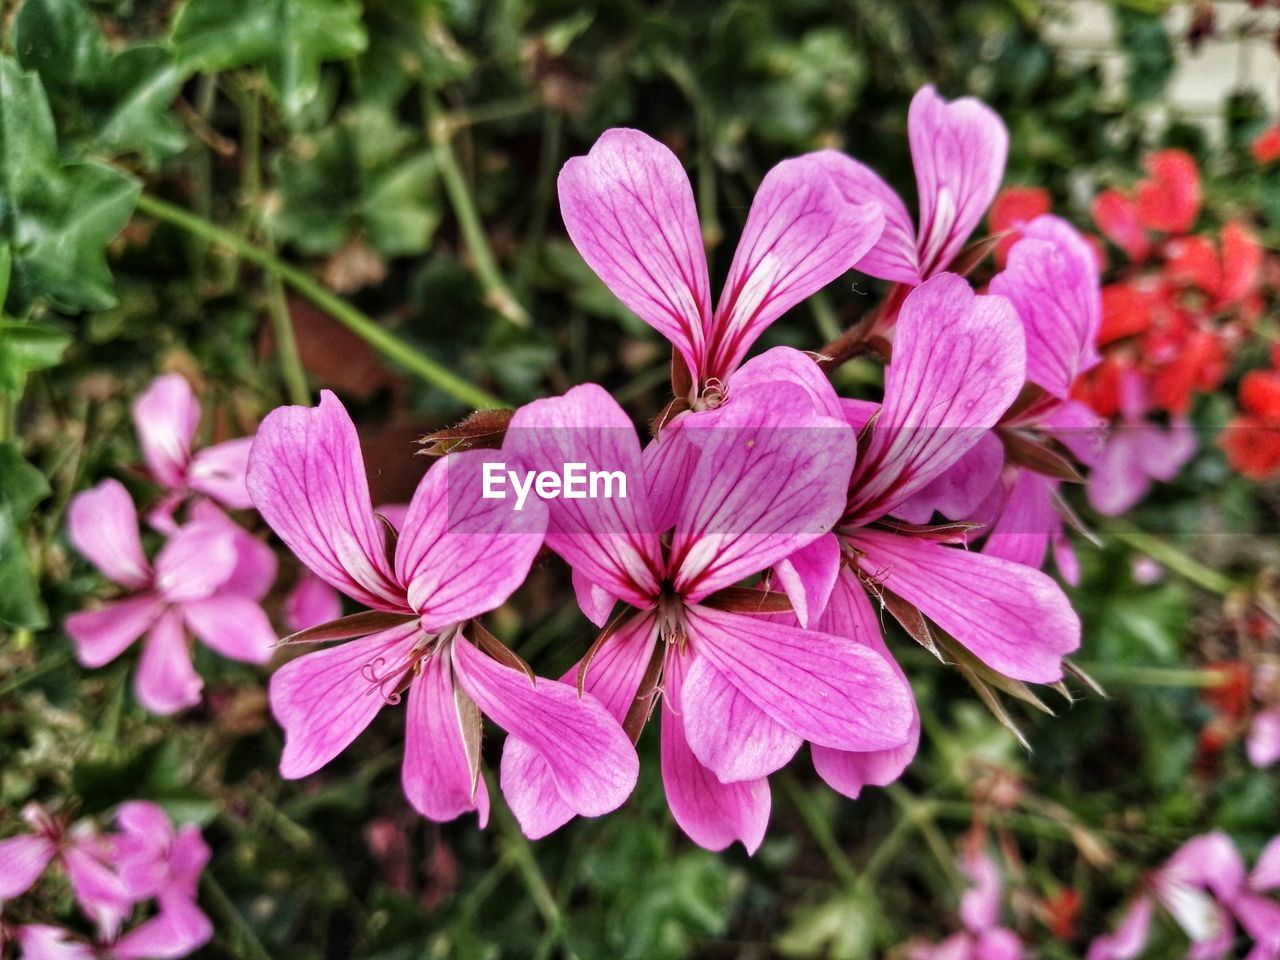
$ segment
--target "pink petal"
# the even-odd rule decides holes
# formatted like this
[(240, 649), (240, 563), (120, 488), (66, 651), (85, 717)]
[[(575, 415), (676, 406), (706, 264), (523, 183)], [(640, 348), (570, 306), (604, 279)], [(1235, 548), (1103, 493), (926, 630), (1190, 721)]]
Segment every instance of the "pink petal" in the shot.
[(494, 457), (489, 451), (467, 451), (438, 460), (423, 477), (409, 507), (396, 547), (395, 574), (407, 587), (409, 604), (420, 616), (424, 631), (434, 632), (497, 608), (523, 583), (542, 542), (547, 523), (547, 505), (533, 496), (517, 511), (512, 500), (482, 498), (482, 465)]
[(924, 279), (947, 268), (959, 253), (995, 197), (1003, 177), (1008, 148), (1008, 133), (999, 116), (981, 101), (967, 96), (949, 102), (938, 96), (933, 86), (924, 86), (914, 95), (908, 114), (908, 131), (919, 196), (920, 219), (918, 242), (920, 273)]
[(384, 533), (372, 510), (364, 464), (355, 428), (342, 405), (332, 393), (322, 390), (319, 408), (282, 407), (269, 414), (259, 429), (251, 452), (247, 484), (255, 506), (270, 526), (300, 560), (325, 581), (363, 605), (384, 610), (405, 610), (404, 592), (394, 580), (384, 547)]
[(155, 587), (166, 600), (176, 603), (207, 598), (231, 577), (239, 561), (235, 534), (225, 523), (193, 521), (180, 528), (162, 547), (156, 559)]
[(1062, 677), (1062, 658), (1079, 647), (1080, 623), (1063, 591), (1051, 578), (1037, 570), (986, 555), (889, 533), (863, 530), (848, 538), (852, 546), (864, 552), (859, 566), (870, 577), (915, 606), (990, 667), (1013, 678), (1029, 682), (1054, 682)]
[(231, 593), (254, 600), (261, 600), (270, 590), (274, 582), (277, 566), (275, 553), (268, 545), (231, 520), (225, 513), (210, 501), (203, 500), (196, 503), (191, 510), (192, 521), (219, 524), (230, 535), (236, 555), (236, 562), (231, 574), (220, 585), (219, 592)]
[(683, 502), (671, 548), (672, 566), (676, 568), (675, 589), (691, 602), (767, 568), (817, 539), (835, 524), (844, 508), (846, 484), (856, 453), (856, 438), (847, 424), (816, 412), (801, 387), (778, 383), (773, 391), (751, 391), (716, 410), (689, 418), (682, 428), (701, 452), (690, 479), (691, 489), (702, 493)]
[(873, 203), (880, 207), (885, 217), (883, 231), (871, 249), (856, 262), (855, 269), (874, 277), (915, 286), (923, 281), (918, 262), (915, 225), (901, 197), (876, 173), (861, 163), (853, 161), (830, 170), (845, 202), (852, 204)]
[(692, 840), (708, 850), (723, 850), (736, 840), (741, 841), (749, 854), (753, 854), (762, 842), (770, 814), (771, 798), (767, 778), (722, 784), (710, 770), (699, 762), (686, 741), (680, 696), (684, 681), (682, 657), (668, 655), (664, 676), (664, 700), (661, 727), (661, 770), (668, 804), (677, 823)]
[(1090, 944), (1085, 960), (1136, 960), (1145, 948), (1153, 915), (1153, 900), (1148, 896), (1140, 896), (1130, 904), (1114, 933), (1097, 937)]
[(638, 130), (617, 128), (605, 131), (586, 156), (569, 159), (559, 175), (558, 188), (562, 216), (570, 238), (589, 266), (622, 302), (673, 344), (697, 381), (703, 366), (704, 332), (711, 315), (706, 261), (692, 190), (681, 163), (669, 149)]
[(686, 499), (696, 497), (697, 491), (692, 487), (693, 475), (699, 461), (699, 451), (683, 428), (695, 417), (687, 411), (665, 425), (658, 436), (644, 447), (642, 462), (648, 499), (656, 532), (665, 533), (673, 527), (685, 505)]
[(70, 614), (64, 621), (64, 629), (74, 642), (77, 661), (83, 666), (90, 668), (100, 667), (117, 658), (146, 631), (160, 614), (164, 607), (163, 601), (152, 593), (106, 604), (97, 609)]
[(1261, 853), (1248, 879), (1250, 888), (1259, 892), (1268, 892), (1275, 889), (1280, 888), (1280, 835), (1271, 839)]
[(800, 626), (806, 627), (820, 616), (825, 608), (840, 570), (841, 554), (838, 538), (833, 534), (826, 534), (787, 557), (774, 564), (773, 570), (790, 600)]
[(68, 534), (72, 545), (108, 579), (130, 589), (141, 589), (151, 582), (151, 568), (142, 549), (135, 506), (128, 492), (119, 481), (108, 479), (72, 498), (68, 513)]
[(194, 899), (196, 897), (200, 875), (211, 858), (211, 851), (204, 841), (198, 828), (192, 823), (180, 829), (170, 848), (169, 855), (170, 884), (168, 889), (170, 893)]
[(112, 948), (113, 960), (175, 960), (186, 956), (212, 939), (213, 927), (207, 916), (190, 899), (171, 897), (164, 900), (159, 914), (129, 931)]
[(1171, 482), (1195, 453), (1196, 443), (1194, 428), (1186, 419), (1173, 418), (1166, 431), (1154, 426), (1137, 430), (1137, 441), (1138, 453), (1146, 467), (1147, 472), (1154, 478), (1162, 482)]
[(53, 843), (43, 836), (23, 835), (0, 841), (0, 901), (13, 899), (26, 892), (39, 878), (56, 852)]
[(997, 866), (989, 854), (981, 850), (964, 858), (961, 865), (972, 886), (962, 894), (959, 910), (961, 920), (970, 931), (976, 933), (994, 928), (998, 924), (1000, 907), (1001, 883)]
[(201, 411), (190, 385), (181, 374), (172, 373), (157, 377), (135, 401), (133, 407), (133, 419), (144, 459), (152, 475), (159, 484), (166, 487), (178, 487), (184, 485), (186, 468), (191, 456), (192, 440), (200, 419)]
[(580, 697), (572, 686), (541, 678), (533, 685), (523, 672), (497, 663), (460, 636), (453, 643), (456, 678), (484, 714), (513, 736), (540, 754), (549, 767), (561, 799), (579, 815), (598, 816), (617, 808), (633, 790), (639, 772), (636, 751), (617, 722), (591, 694)]
[(21, 951), (19, 960), (95, 960), (97, 952), (87, 944), (73, 939), (73, 935), (70, 931), (50, 925), (29, 924), (13, 928), (13, 937)]
[(791, 760), (802, 743), (801, 737), (773, 719), (756, 705), (711, 664), (707, 657), (690, 656), (680, 697), (685, 737), (689, 746), (700, 763), (709, 768), (722, 783), (756, 780), (779, 770)]
[(104, 861), (99, 845), (101, 838), (94, 836), (67, 845), (60, 857), (66, 869), (73, 896), (84, 913), (93, 920), (103, 935), (108, 939), (114, 936), (124, 918), (128, 915), (134, 903), (121, 879)]
[[(576, 813), (560, 797), (550, 766), (534, 749), (522, 741), (509, 737), (504, 744), (501, 765), (501, 788), (525, 835), (531, 839), (538, 839), (549, 834), (570, 820)], [(621, 724), (629, 711), (651, 657), (656, 636), (656, 621), (652, 615), (641, 615), (624, 624), (596, 654), (584, 676), (584, 687)], [(563, 683), (576, 685), (578, 669), (576, 664), (560, 679)]]
[(993, 427), (1024, 386), (1025, 346), (1020, 320), (1004, 297), (975, 296), (963, 278), (944, 273), (923, 283), (906, 297), (897, 322), (892, 361), (886, 371), (883, 411), (873, 427), (868, 451), (859, 463), (853, 479), (849, 522), (866, 521), (890, 512), (952, 466)]
[(1051, 215), (1042, 215), (1022, 228), (1022, 237), (1012, 246), (1006, 268), (991, 281), (989, 292), (1008, 297), (1023, 322), (1027, 348), (1027, 380), (1064, 399), (1068, 397), (1078, 375), (1099, 362), (1094, 343), (1101, 321), (1101, 299), (1098, 267), (1091, 247), (1080, 233), (1064, 220)]
[(285, 599), (283, 612), (287, 631), (296, 632), (339, 618), (342, 614), (342, 606), (339, 594), (321, 579), (308, 571), (304, 571), (295, 585)]
[(698, 656), (706, 658), (724, 677), (778, 723), (813, 743), (848, 750), (875, 750), (901, 746), (907, 738), (913, 713), (911, 692), (881, 655), (847, 638), (804, 630), (764, 618), (725, 612), (695, 605), (686, 611), (690, 640)]
[(974, 951), (974, 960), (1021, 960), (1024, 956), (1024, 948), (1016, 933), (1003, 927), (986, 931), (978, 936)]
[(1125, 513), (1144, 498), (1152, 487), (1152, 481), (1140, 457), (1141, 443), (1134, 433), (1135, 428), (1127, 428), (1122, 425), (1116, 428), (1107, 442), (1098, 462), (1091, 471), (1087, 481), (1086, 492), (1089, 504), (1102, 515), (1117, 516)]
[(182, 605), (183, 616), (189, 629), (205, 644), (224, 657), (251, 663), (262, 664), (270, 661), (277, 635), (265, 613), (255, 601), (231, 594), (221, 594), (204, 600), (192, 601)]
[(428, 659), (410, 686), (406, 725), (405, 755), (402, 770), (402, 784), (406, 796), (417, 811), (431, 820), (447, 821), (473, 810), (478, 811), (480, 827), (488, 824), (489, 798), (483, 777), (473, 780), (464, 742), (454, 685), (454, 676), (450, 656), (438, 654)]
[(1106, 439), (1107, 421), (1100, 417), (1084, 404), (1078, 401), (1067, 401), (1060, 404), (1043, 418), (1042, 425), (1051, 435), (1062, 442), (1080, 463), (1092, 467), (1099, 459)]
[(204, 494), (232, 509), (246, 509), (252, 506), (246, 483), (249, 456), (253, 442), (253, 437), (244, 437), (214, 445), (196, 453), (188, 469), (187, 482), (191, 489)]
[(1038, 569), (1042, 568), (1050, 539), (1061, 530), (1061, 521), (1053, 504), (1052, 496), (1057, 482), (1027, 469), (1019, 469), (1000, 517), (983, 547), (984, 554)]
[(152, 626), (145, 641), (135, 676), (134, 687), (137, 700), (146, 710), (159, 715), (168, 715), (199, 703), (203, 682), (193, 667), (188, 640), (180, 608), (170, 607), (164, 611)]
[(156, 804), (144, 801), (130, 801), (118, 807), (115, 820), (122, 833), (114, 839), (114, 864), (129, 899), (138, 901), (152, 897), (164, 887), (169, 875), (168, 848), (174, 838), (173, 826), (167, 814)]
[(820, 413), (835, 419), (844, 419), (842, 401), (837, 395), (829, 379), (811, 355), (786, 346), (773, 348), (748, 360), (733, 374), (730, 400), (757, 389), (772, 390), (780, 383), (794, 384), (805, 390), (814, 409)]
[[(912, 715), (907, 740), (900, 746), (875, 751), (844, 751), (816, 745), (811, 746), (811, 755), (815, 770), (830, 787), (843, 795), (856, 799), (865, 785), (886, 786), (898, 779), (913, 759), (918, 748), (920, 729), (919, 714), (913, 696), (911, 702)], [(907, 684), (906, 676), (889, 652), (882, 639), (880, 623), (861, 583), (852, 571), (844, 571), (838, 580), (825, 612), (817, 627), (827, 633), (849, 638), (878, 653), (890, 666), (903, 684)]]
[(1231, 908), (1242, 926), (1254, 940), (1269, 947), (1274, 957), (1280, 949), (1280, 901), (1243, 892), (1231, 902)]
[(845, 200), (831, 174), (855, 162), (830, 149), (782, 161), (765, 176), (753, 201), (708, 335), (709, 361), (703, 378), (727, 379), (762, 332), (782, 314), (841, 275), (870, 249), (883, 231), (884, 217), (879, 205), (868, 202), (858, 206)]
[(1165, 881), (1176, 884), (1187, 884), (1212, 891), (1216, 898), (1224, 902), (1230, 902), (1244, 885), (1246, 876), (1243, 860), (1230, 837), (1220, 829), (1209, 833), (1193, 837), (1184, 843), (1167, 862), (1161, 872)]
[[(271, 677), (268, 693), (273, 714), (285, 731), (285, 744), (280, 763), (280, 774), (288, 780), (306, 776), (328, 763), (354, 741), (381, 710), (402, 674), (396, 669), (405, 659), (421, 632), (416, 622), (412, 622), (303, 656), (284, 664)], [(378, 683), (386, 677), (386, 687)]]
[(597, 627), (603, 627), (607, 621), (612, 610), (617, 603), (617, 599), (605, 590), (589, 580), (576, 568), (571, 571), (572, 584), (579, 607), (587, 618)]
[(1004, 447), (994, 432), (985, 431), (974, 445), (950, 467), (894, 509), (895, 515), (911, 523), (928, 524), (935, 511), (952, 520), (978, 520), (980, 507), (1000, 483), (1001, 470), (1004, 465)]
[[(662, 564), (654, 522), (644, 488), (640, 446), (632, 423), (613, 398), (595, 383), (575, 387), (561, 397), (535, 401), (519, 409), (509, 425), (502, 453), (519, 474), (527, 470), (553, 470), (559, 473), (567, 463), (583, 463), (586, 471), (622, 472), (626, 479), (626, 498), (617, 495), (583, 499), (558, 498), (548, 502), (549, 518), (546, 543), (577, 572), (610, 594), (638, 607), (648, 605), (657, 592)], [(537, 495), (531, 492), (526, 508)]]

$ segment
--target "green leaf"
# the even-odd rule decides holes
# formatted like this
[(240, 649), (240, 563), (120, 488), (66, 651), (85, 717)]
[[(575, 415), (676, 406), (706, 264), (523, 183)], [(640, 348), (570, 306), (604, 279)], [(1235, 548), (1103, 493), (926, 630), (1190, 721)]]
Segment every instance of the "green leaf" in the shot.
[(164, 47), (143, 44), (111, 53), (97, 23), (82, 0), (24, 0), (14, 23), (14, 49), (22, 67), (37, 70), (54, 108), (62, 139), (81, 143), (86, 150), (115, 156), (137, 151), (152, 167), (162, 158), (183, 150), (187, 141), (185, 130), (169, 109), (190, 71), (178, 66)]
[(14, 269), (8, 294), (13, 313), (23, 313), (35, 300), (45, 300), (62, 311), (101, 310), (114, 304), (112, 279), (104, 255), (104, 246), (126, 225), (141, 188), (135, 180), (112, 167), (97, 163), (60, 164), (49, 105), (37, 74), (24, 72), (13, 59), (0, 56), (0, 243), (11, 246)]
[(40, 597), (37, 583), (26, 552), (23, 526), (35, 504), (50, 494), (49, 486), (44, 476), (24, 459), (15, 443), (8, 441), (0, 444), (0, 622), (10, 627), (43, 628), (48, 622), (47, 611)]
[(321, 63), (352, 58), (364, 50), (367, 42), (359, 4), (350, 0), (261, 0), (252, 4), (236, 0), (188, 0), (176, 17), (171, 38), (179, 60), (194, 70), (213, 71), (247, 65), (263, 67), (287, 118), (295, 121), (319, 92)]
[(28, 373), (56, 366), (70, 342), (70, 334), (49, 325), (0, 320), (0, 390), (14, 392), (21, 391)]
[(411, 150), (415, 137), (387, 111), (369, 106), (348, 112), (316, 137), (298, 136), (277, 165), (282, 201), (271, 222), (277, 238), (311, 254), (332, 254), (346, 242), (352, 232), (363, 228), (372, 246), (385, 256), (406, 256), (426, 251), (442, 218), (434, 160), (425, 150)]

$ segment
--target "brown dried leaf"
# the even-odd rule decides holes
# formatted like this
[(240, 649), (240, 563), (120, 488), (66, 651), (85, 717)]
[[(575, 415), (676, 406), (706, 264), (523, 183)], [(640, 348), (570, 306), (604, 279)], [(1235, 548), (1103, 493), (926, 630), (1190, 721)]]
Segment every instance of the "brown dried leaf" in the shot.
[(576, 675), (576, 684), (579, 697), (583, 696), (586, 673), (591, 663), (607, 641), (626, 623), (639, 611), (629, 606), (607, 623), (598, 635), (587, 652), (579, 662)]
[(1017, 740), (1028, 752), (1033, 752), (1030, 743), (1009, 715), (1000, 701), (995, 691), (986, 683), (965, 666), (958, 665), (959, 670), (994, 716)]
[(471, 799), (474, 801), (481, 771), (483, 726), (481, 712), (462, 687), (455, 679), (453, 686), (456, 710), (464, 748), (472, 780)]
[(509, 409), (475, 411), (453, 426), (436, 431), (423, 437), (419, 441), (423, 448), (418, 453), (428, 456), (443, 456), (452, 452), (473, 449), (497, 449), (501, 447), (507, 429), (515, 412)]
[(936, 642), (926, 619), (919, 609), (883, 586), (878, 584), (875, 589), (884, 607), (912, 638), (942, 662), (946, 662)]
[(1010, 678), (986, 665), (962, 645), (943, 631), (937, 631), (936, 638), (938, 644), (958, 667), (968, 671), (988, 685), (1004, 692), (1020, 700), (1051, 716), (1057, 716), (1026, 684), (1021, 681)]
[(1083, 683), (1091, 690), (1103, 698), (1108, 698), (1108, 695), (1103, 687), (1090, 675), (1077, 665), (1069, 661), (1064, 660), (1064, 667), (1067, 672), (1078, 679)]
[(501, 664), (510, 668), (522, 671), (528, 678), (532, 684), (536, 684), (536, 676), (529, 664), (511, 650), (483, 626), (479, 621), (473, 620), (470, 627), (470, 632), (477, 646), (495, 660)]
[(654, 649), (633, 701), (623, 722), (623, 727), (633, 744), (637, 742), (651, 713), (658, 694), (658, 682), (661, 676), (664, 657), (666, 653), (666, 643), (659, 642), (654, 644)]
[(375, 512), (376, 517), (382, 526), (384, 535), (384, 554), (390, 569), (395, 570), (395, 556), (399, 533), (392, 522), (381, 514)]
[(883, 517), (873, 525), (907, 537), (942, 543), (967, 543), (969, 534), (985, 527), (984, 523), (959, 521), (935, 525), (927, 525), (913, 524), (890, 517)]
[(669, 401), (660, 413), (650, 423), (650, 432), (655, 441), (659, 439), (661, 431), (670, 421), (680, 414), (690, 409), (689, 401), (684, 396), (678, 396)]
[(702, 600), (700, 604), (724, 611), (749, 615), (759, 615), (792, 612), (793, 608), (789, 597), (781, 591), (758, 590), (753, 588), (729, 587), (716, 592)]
[(961, 251), (947, 268), (947, 272), (955, 273), (966, 277), (990, 253), (1003, 237), (1002, 232), (975, 241)]
[(1066, 482), (1084, 483), (1084, 478), (1065, 454), (1054, 448), (1058, 445), (1053, 441), (1034, 438), (1018, 430), (1007, 428), (997, 428), (997, 432), (1003, 443), (1008, 460), (1040, 474)]
[(408, 613), (395, 613), (371, 610), (350, 615), (291, 634), (278, 641), (277, 646), (317, 643), (357, 638), (394, 627), (414, 620), (416, 615)]
[(1094, 546), (1098, 548), (1102, 548), (1102, 542), (1098, 537), (1084, 522), (1065, 499), (1059, 490), (1054, 490), (1052, 497), (1053, 504), (1061, 519)]

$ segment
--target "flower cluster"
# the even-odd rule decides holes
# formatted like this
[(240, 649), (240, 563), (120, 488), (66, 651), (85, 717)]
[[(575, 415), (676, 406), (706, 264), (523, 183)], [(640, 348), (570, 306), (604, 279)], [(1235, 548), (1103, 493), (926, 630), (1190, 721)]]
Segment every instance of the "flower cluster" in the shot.
[[(115, 810), (115, 829), (103, 832), (90, 820), (70, 822), (33, 803), (21, 814), (30, 832), (0, 842), (0, 946), (10, 940), (18, 946), (21, 960), (156, 960), (183, 957), (204, 945), (212, 936), (212, 924), (195, 903), (200, 876), (211, 855), (196, 825), (177, 827), (160, 807), (142, 800), (123, 803)], [(56, 864), (81, 912), (93, 924), (92, 942), (58, 923), (33, 922), (25, 898), (51, 866)]]
[(985, 848), (983, 832), (975, 832), (967, 840), (959, 866), (972, 885), (961, 896), (959, 914), (963, 929), (938, 944), (914, 947), (909, 953), (910, 960), (1020, 960), (1024, 955), (1024, 946), (1015, 931), (1000, 925), (1000, 912), (1003, 887), (999, 867)]
[[(483, 717), (507, 731), (497, 782), (526, 834), (539, 838), (575, 816), (599, 816), (623, 804), (639, 774), (635, 744), (652, 718), (659, 726), (662, 779), (674, 818), (691, 838), (710, 849), (760, 845), (770, 813), (769, 779), (807, 744), (818, 775), (844, 795), (896, 780), (915, 754), (920, 723), (910, 686), (881, 635), (884, 610), (937, 657), (952, 661), (998, 711), (997, 689), (1034, 699), (1026, 683), (1058, 683), (1081, 626), (1061, 588), (1039, 569), (1051, 543), (1066, 574), (1074, 575), (1059, 487), (1096, 458), (1102, 424), (1070, 395), (1078, 376), (1098, 361), (1092, 345), (1101, 319), (1097, 265), (1085, 239), (1064, 221), (1046, 214), (1020, 222), (1004, 268), (981, 295), (963, 277), (991, 246), (965, 247), (1000, 186), (1008, 139), (1000, 118), (973, 98), (948, 102), (926, 87), (912, 101), (908, 122), (920, 220), (873, 170), (830, 149), (782, 161), (763, 178), (715, 305), (691, 185), (674, 153), (638, 130), (612, 129), (561, 171), (558, 187), (565, 227), (583, 258), (616, 296), (672, 345), (672, 396), (645, 440), (607, 390), (594, 383), (453, 429), (402, 516), (374, 512), (356, 430), (337, 397), (325, 392), (317, 408), (278, 408), (261, 425), (249, 460), (247, 489), (261, 516), (315, 577), (367, 609), (290, 635), (287, 646), (332, 642), (286, 663), (272, 677), (269, 702), (286, 735), (281, 774), (305, 777), (345, 750), (384, 708), (408, 698), (402, 784), (413, 807), (433, 820), (489, 811), (489, 781), (481, 774)], [(519, 589), (544, 546), (568, 565), (580, 609), (601, 633), (560, 679), (541, 678), (482, 621)], [(779, 346), (749, 358), (752, 346), (775, 319), (852, 268), (892, 284), (882, 306), (838, 341), (814, 354)], [(888, 360), (880, 403), (838, 397), (826, 372), (864, 352)], [(613, 496), (572, 492), (568, 467), (618, 483)], [(538, 493), (504, 500), (501, 478)]]

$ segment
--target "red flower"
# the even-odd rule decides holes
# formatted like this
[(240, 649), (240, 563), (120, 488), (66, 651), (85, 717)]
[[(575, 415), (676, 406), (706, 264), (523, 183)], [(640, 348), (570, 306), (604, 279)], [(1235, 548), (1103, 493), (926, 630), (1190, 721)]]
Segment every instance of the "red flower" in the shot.
[(1108, 189), (1100, 193), (1091, 204), (1091, 214), (1099, 230), (1114, 244), (1124, 250), (1130, 259), (1136, 262), (1144, 260), (1150, 254), (1151, 246), (1138, 215), (1136, 204), (1125, 194), (1115, 189)]
[(1157, 152), (1146, 158), (1145, 165), (1150, 175), (1148, 179), (1139, 182), (1136, 188), (1136, 203), (1138, 215), (1143, 224), (1149, 229), (1172, 234), (1183, 234), (1191, 228), (1198, 214), (1201, 196), (1198, 170), (1192, 157), (1184, 151), (1171, 149)]
[(1011, 186), (1001, 191), (994, 200), (988, 214), (988, 225), (992, 234), (1007, 233), (997, 244), (994, 250), (995, 262), (1003, 270), (1008, 250), (1020, 237), (1017, 226), (1049, 212), (1051, 208), (1051, 199), (1047, 190), (1041, 187)]
[(1268, 128), (1260, 133), (1251, 144), (1250, 151), (1255, 161), (1260, 165), (1267, 165), (1280, 158), (1280, 124)]

